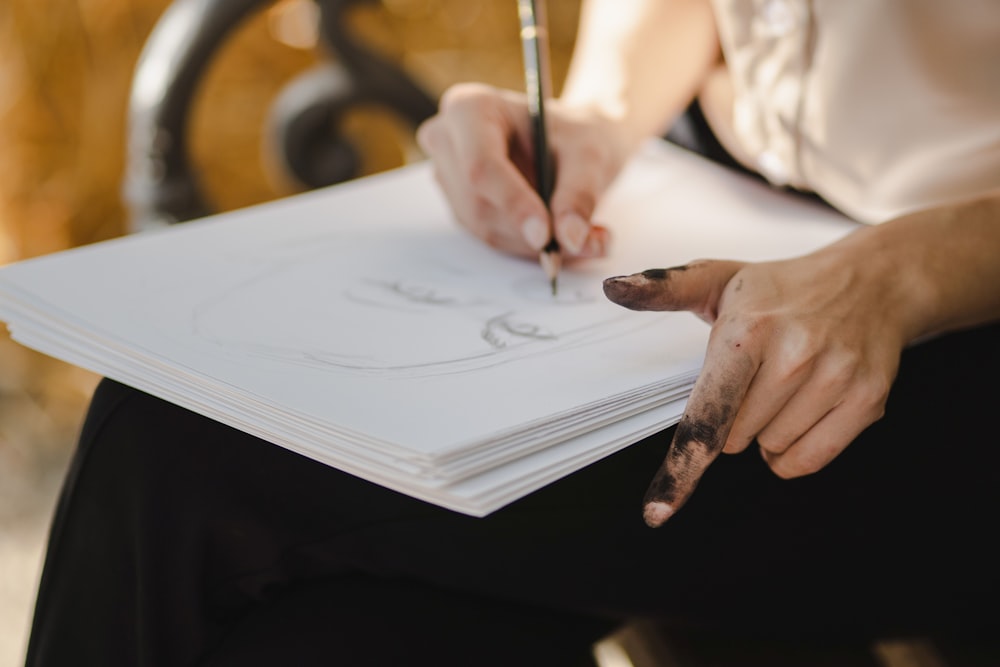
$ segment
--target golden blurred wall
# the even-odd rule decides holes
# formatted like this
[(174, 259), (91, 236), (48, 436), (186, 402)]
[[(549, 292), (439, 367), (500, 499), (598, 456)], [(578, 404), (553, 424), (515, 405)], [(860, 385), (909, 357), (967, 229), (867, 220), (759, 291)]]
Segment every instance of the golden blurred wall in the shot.
[(3, 261), (32, 256), (119, 232), (121, 211), (116, 187), (120, 180), (123, 114), (126, 91), (133, 62), (149, 27), (163, 7), (151, 2), (89, 2), (73, 0), (8, 0), (0, 5), (0, 224)]
[[(0, 4), (0, 263), (119, 235), (126, 230), (120, 192), (122, 178), (127, 97), (133, 68), (144, 41), (167, 4), (167, 0), (6, 0)], [(310, 16), (311, 0), (281, 0), (251, 20), (226, 43), (208, 72), (193, 112), (190, 148), (217, 209), (225, 210), (288, 194), (288, 187), (267, 170), (260, 137), (269, 106), (284, 83), (317, 60), (317, 51), (295, 33)], [(351, 28), (377, 50), (399, 63), (434, 95), (458, 80), (478, 80), (518, 89), (522, 84), (515, 0), (384, 0), (362, 5), (351, 14)], [(398, 128), (373, 112), (350, 122), (350, 130), (359, 137), (365, 157), (364, 172), (369, 173), (399, 164), (406, 157), (398, 142)], [(554, 80), (562, 80), (576, 24), (577, 1), (550, 0)]]
[[(121, 194), (124, 164), (127, 102), (133, 69), (143, 44), (170, 0), (0, 0), (0, 264), (122, 235), (128, 227)], [(217, 210), (227, 210), (287, 195), (293, 189), (270, 169), (262, 134), (269, 106), (286, 82), (322, 57), (314, 47), (313, 0), (277, 0), (238, 31), (220, 50), (202, 83), (192, 115), (189, 148), (208, 195)], [(374, 48), (403, 67), (434, 96), (457, 81), (476, 80), (516, 89), (523, 86), (516, 0), (382, 0), (364, 3), (350, 14), (350, 28)], [(62, 442), (73, 431), (96, 377), (31, 353), (0, 335), (0, 397), (18, 416), (37, 411), (41, 440)], [(362, 148), (364, 174), (397, 166), (407, 159), (407, 131), (387, 115), (366, 110), (349, 118), (347, 126)], [(579, 0), (548, 0), (553, 76), (557, 88), (564, 76), (575, 33)], [(23, 458), (36, 434), (17, 430), (14, 416), (0, 422), (0, 473), (6, 461)]]

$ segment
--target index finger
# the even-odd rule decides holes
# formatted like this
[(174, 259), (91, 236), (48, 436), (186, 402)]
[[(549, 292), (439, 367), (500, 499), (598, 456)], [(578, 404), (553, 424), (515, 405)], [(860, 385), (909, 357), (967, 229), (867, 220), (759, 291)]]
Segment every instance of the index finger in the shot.
[(516, 165), (512, 160), (511, 148), (515, 144), (524, 155), (531, 155), (529, 119), (525, 105), (502, 92), (494, 94), (474, 88), (470, 90), (450, 91), (441, 102), (449, 117), (450, 141), (457, 160), (458, 176), (469, 190), (488, 201), (519, 226), (532, 217), (548, 221), (548, 210), (531, 183), (532, 177), (520, 169), (529, 165)]
[(647, 491), (644, 500), (644, 520), (650, 527), (658, 527), (683, 506), (695, 489), (705, 471), (722, 451), (740, 406), (759, 365), (748, 351), (736, 350), (712, 335), (708, 345), (705, 365), (693, 389), (684, 414), (675, 431), (674, 437), (663, 462)]

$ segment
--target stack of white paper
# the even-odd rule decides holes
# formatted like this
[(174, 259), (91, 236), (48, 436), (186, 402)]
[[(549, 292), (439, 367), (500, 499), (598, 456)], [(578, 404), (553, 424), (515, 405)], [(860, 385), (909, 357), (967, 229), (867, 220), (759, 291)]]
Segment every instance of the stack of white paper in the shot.
[(455, 225), (426, 165), (418, 165), (275, 202), (31, 260), (0, 269), (0, 316), (22, 344), (136, 387), (327, 464), (422, 499), (469, 514), (483, 515), (677, 421), (701, 363), (709, 327), (688, 313), (635, 313), (610, 304), (602, 295), (603, 278), (710, 256), (756, 260), (800, 254), (840, 237), (853, 225), (829, 210), (778, 193), (669, 145), (654, 141), (630, 164), (598, 211), (597, 219), (614, 229), (612, 257), (564, 268), (555, 299), (538, 264), (497, 254)]

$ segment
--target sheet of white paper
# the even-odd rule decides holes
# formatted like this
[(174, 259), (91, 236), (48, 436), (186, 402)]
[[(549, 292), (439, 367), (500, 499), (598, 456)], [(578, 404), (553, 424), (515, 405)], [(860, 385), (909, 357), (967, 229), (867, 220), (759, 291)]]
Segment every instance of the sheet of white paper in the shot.
[(0, 268), (0, 316), (23, 343), (135, 386), (329, 464), (463, 511), (483, 512), (514, 497), (498, 489), (532, 489), (555, 478), (524, 470), (530, 464), (561, 476), (666, 424), (649, 409), (691, 388), (707, 340), (708, 326), (687, 313), (633, 313), (608, 303), (601, 291), (602, 278), (711, 256), (755, 260), (794, 255), (814, 249), (848, 232), (854, 225), (829, 210), (781, 194), (668, 145), (654, 141), (627, 168), (596, 214), (615, 231), (612, 257), (569, 267), (560, 275), (560, 294), (553, 300), (538, 264), (497, 254), (456, 228), (425, 164), (239, 211)]

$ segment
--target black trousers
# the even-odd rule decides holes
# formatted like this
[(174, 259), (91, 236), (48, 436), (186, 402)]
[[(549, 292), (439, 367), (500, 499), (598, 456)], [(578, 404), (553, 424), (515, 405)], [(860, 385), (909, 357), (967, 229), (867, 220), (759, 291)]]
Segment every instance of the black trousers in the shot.
[(57, 509), (38, 595), (27, 660), (30, 666), (123, 665), (587, 665), (590, 644), (628, 617), (653, 616), (678, 628), (763, 637), (802, 638), (996, 632), (1000, 619), (1000, 552), (994, 539), (1000, 507), (1000, 442), (994, 420), (1000, 406), (1000, 324), (941, 337), (906, 350), (885, 415), (819, 474), (781, 481), (768, 470), (753, 447), (741, 455), (722, 456), (709, 470), (691, 501), (661, 529), (648, 529), (641, 520), (641, 498), (670, 441), (671, 431), (658, 434), (481, 519), (460, 515), (378, 487), (112, 381), (103, 381), (95, 393)]
[(531, 665), (570, 665), (585, 658), (590, 643), (630, 615), (652, 615), (686, 628), (787, 637), (996, 631), (1000, 590), (1000, 554), (995, 537), (1000, 500), (1000, 449), (994, 425), (998, 404), (1000, 325), (943, 337), (906, 351), (885, 415), (822, 472), (795, 480), (776, 479), (754, 450), (718, 459), (687, 506), (663, 528), (652, 531), (641, 522), (641, 495), (663, 454), (671, 433), (659, 434), (481, 519), (468, 518), (380, 488), (127, 387), (106, 380), (97, 388), (57, 513), (43, 574), (29, 649), (29, 665)]

